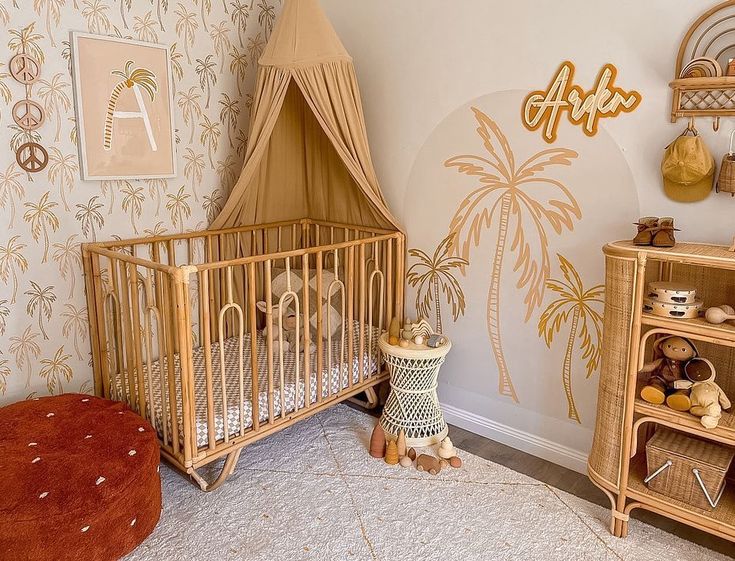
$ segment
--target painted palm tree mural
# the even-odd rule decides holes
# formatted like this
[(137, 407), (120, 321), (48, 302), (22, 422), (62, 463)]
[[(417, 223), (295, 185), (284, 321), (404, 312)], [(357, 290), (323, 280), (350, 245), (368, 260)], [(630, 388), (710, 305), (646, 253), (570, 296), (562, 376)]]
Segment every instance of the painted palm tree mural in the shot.
[(456, 321), (460, 315), (464, 315), (465, 305), (465, 297), (459, 282), (453, 274), (453, 270), (460, 269), (469, 265), (467, 259), (450, 255), (452, 245), (456, 234), (450, 234), (441, 241), (431, 257), (420, 249), (412, 249), (408, 251), (409, 256), (418, 259), (407, 271), (407, 281), (409, 285), (416, 288), (416, 310), (419, 317), (426, 318), (430, 317), (433, 308), (435, 312), (437, 333), (443, 333), (440, 292), (444, 294), (447, 304), (451, 307), (452, 317)]
[(146, 92), (153, 102), (155, 95), (158, 90), (158, 85), (155, 74), (146, 68), (134, 68), (134, 61), (128, 59), (123, 70), (116, 70), (111, 72), (112, 75), (122, 78), (113, 89), (108, 100), (104, 131), (104, 148), (110, 151), (112, 144), (112, 135), (117, 103), (122, 92), (127, 89), (131, 89), (135, 95), (141, 115), (145, 123), (152, 149), (155, 151), (155, 143), (152, 138), (148, 115), (140, 91), (141, 89)]
[(568, 404), (568, 417), (577, 422), (581, 422), (573, 397), (571, 378), (571, 369), (574, 350), (578, 346), (582, 360), (586, 361), (586, 378), (590, 377), (598, 367), (600, 359), (600, 346), (602, 331), (602, 315), (596, 308), (603, 305), (604, 285), (597, 285), (585, 290), (580, 276), (573, 265), (559, 253), (558, 257), (563, 279), (548, 279), (545, 286), (557, 297), (548, 305), (539, 318), (538, 326), (539, 336), (543, 338), (547, 346), (551, 347), (555, 334), (559, 333), (563, 325), (571, 322), (562, 368), (562, 380)]
[(450, 247), (450, 255), (468, 259), (471, 249), (479, 246), (483, 233), (488, 232), (494, 235), (495, 248), (491, 257), (491, 272), (487, 302), (487, 329), (498, 370), (499, 393), (519, 402), (504, 355), (501, 334), (501, 285), (504, 261), (508, 252), (514, 259), (513, 269), (517, 274), (516, 288), (524, 290), (525, 322), (529, 320), (534, 310), (541, 306), (551, 266), (548, 247), (549, 227), (558, 235), (574, 229), (575, 221), (581, 219), (581, 210), (570, 189), (548, 172), (559, 166), (570, 166), (577, 153), (565, 148), (546, 149), (533, 155), (519, 165), (507, 138), (495, 121), (476, 107), (472, 109), (477, 125), (476, 131), (482, 140), (485, 151), (482, 155), (466, 154), (455, 156), (445, 161), (444, 165), (477, 180), (477, 185), (461, 202), (450, 223), (450, 234), (456, 236), (456, 241)]

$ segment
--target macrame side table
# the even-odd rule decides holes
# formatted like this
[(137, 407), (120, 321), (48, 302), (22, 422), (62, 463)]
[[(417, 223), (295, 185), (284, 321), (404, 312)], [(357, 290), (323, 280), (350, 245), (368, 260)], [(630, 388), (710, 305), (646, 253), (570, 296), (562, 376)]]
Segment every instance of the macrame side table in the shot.
[(396, 438), (400, 430), (404, 429), (407, 445), (417, 447), (426, 446), (440, 442), (449, 432), (441, 410), (436, 392), (440, 367), (452, 346), (448, 338), (445, 344), (437, 348), (416, 345), (412, 343), (406, 348), (390, 345), (387, 341), (387, 334), (382, 334), (379, 340), (379, 346), (390, 374), (391, 391), (384, 407), (380, 423), (387, 436)]

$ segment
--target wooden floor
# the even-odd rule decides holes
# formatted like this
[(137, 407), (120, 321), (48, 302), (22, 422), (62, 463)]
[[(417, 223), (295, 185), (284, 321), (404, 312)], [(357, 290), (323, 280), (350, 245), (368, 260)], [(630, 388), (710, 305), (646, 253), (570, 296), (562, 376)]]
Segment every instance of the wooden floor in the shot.
[[(610, 504), (606, 496), (584, 475), (454, 426), (450, 425), (450, 436), (455, 446), (470, 453), (509, 468), (603, 507), (609, 510)], [(673, 534), (718, 552), (735, 558), (735, 547), (731, 542), (646, 511), (638, 509), (632, 512), (631, 516)], [(378, 417), (380, 412), (374, 410), (367, 412)], [(364, 410), (354, 404), (349, 406)]]

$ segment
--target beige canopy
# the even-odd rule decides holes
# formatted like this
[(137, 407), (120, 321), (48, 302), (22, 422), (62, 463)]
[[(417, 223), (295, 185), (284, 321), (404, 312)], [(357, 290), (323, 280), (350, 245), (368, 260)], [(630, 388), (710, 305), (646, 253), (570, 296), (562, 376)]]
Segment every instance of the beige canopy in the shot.
[(260, 62), (248, 147), (243, 170), (223, 210), (210, 227), (215, 229), (306, 218), (397, 230), (402, 229), (388, 209), (378, 183), (371, 159), (359, 91), (352, 60), (316, 0), (287, 0)]

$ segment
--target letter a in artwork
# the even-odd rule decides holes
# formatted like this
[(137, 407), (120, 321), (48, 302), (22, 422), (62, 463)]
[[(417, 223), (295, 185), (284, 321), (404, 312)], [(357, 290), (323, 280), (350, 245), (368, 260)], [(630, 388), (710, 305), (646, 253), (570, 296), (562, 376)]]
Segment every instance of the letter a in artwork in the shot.
[[(114, 87), (108, 101), (104, 132), (104, 150), (112, 150), (114, 119), (142, 119), (150, 147), (153, 152), (157, 151), (157, 146), (141, 90), (145, 91), (153, 102), (158, 88), (155, 74), (146, 68), (133, 68), (134, 61), (127, 60), (124, 71), (116, 70), (110, 73), (123, 79)], [(139, 111), (118, 111), (116, 108), (119, 97), (127, 88), (133, 91)]]

